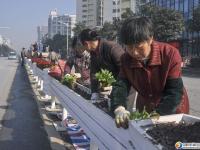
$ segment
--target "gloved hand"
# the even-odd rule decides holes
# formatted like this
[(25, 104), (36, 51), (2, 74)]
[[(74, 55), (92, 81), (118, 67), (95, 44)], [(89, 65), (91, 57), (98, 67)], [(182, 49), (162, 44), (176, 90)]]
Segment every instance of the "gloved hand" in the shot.
[(117, 127), (119, 128), (120, 127), (124, 127), (122, 128), (127, 129), (129, 126), (129, 120), (130, 112), (126, 110), (123, 106), (120, 106), (116, 108), (114, 112), (115, 116), (115, 122)]
[(91, 102), (94, 103), (98, 101), (99, 99), (99, 93), (92, 93), (91, 98)]
[(105, 95), (103, 96), (107, 95), (107, 96), (111, 94), (112, 90), (112, 86), (107, 86), (109, 87), (103, 87), (101, 92), (100, 90), (100, 94)]

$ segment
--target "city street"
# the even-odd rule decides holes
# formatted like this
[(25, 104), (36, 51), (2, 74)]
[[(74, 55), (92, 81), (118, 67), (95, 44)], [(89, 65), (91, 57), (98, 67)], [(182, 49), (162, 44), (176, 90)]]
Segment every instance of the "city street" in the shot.
[(34, 99), (32, 90), (27, 76), (24, 68), (21, 68), (21, 66), (18, 62), (18, 60), (10, 60), (6, 57), (0, 57), (0, 82), (1, 80), (0, 89), (0, 120), (1, 118), (0, 127), (0, 150), (14, 150), (12, 149), (19, 150), (49, 150), (51, 149), (48, 137), (46, 132), (45, 132), (42, 119), (40, 117), (35, 99)]
[(183, 78), (184, 84), (188, 92), (190, 103), (190, 114), (200, 117), (200, 108), (199, 110), (200, 104), (200, 87), (199, 89), (200, 85), (200, 69), (198, 68), (187, 68), (189, 69), (184, 69), (183, 72)]

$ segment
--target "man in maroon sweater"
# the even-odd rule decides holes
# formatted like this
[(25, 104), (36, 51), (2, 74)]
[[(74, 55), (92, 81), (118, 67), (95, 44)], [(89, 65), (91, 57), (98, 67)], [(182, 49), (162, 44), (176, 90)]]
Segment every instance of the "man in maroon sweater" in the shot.
[(121, 126), (127, 128), (129, 116), (130, 113), (126, 110), (126, 98), (131, 85), (134, 87), (138, 93), (136, 108), (141, 112), (145, 107), (148, 112), (151, 112), (155, 110), (161, 115), (167, 115), (177, 113), (189, 113), (189, 103), (187, 94), (182, 82), (181, 73), (181, 64), (182, 60), (178, 50), (168, 44), (159, 42), (153, 40), (153, 26), (151, 20), (145, 17), (137, 17), (127, 19), (122, 26), (121, 31), (121, 38), (122, 42), (126, 47), (126, 52), (121, 58), (121, 67), (118, 82), (113, 86), (112, 99), (112, 110), (114, 111), (117, 122), (117, 126)]

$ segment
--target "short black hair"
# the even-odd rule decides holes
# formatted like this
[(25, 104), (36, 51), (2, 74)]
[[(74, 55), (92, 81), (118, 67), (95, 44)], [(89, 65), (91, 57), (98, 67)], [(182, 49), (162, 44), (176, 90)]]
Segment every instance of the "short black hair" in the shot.
[(138, 44), (145, 41), (149, 40), (153, 35), (153, 24), (151, 20), (147, 17), (130, 17), (123, 22), (120, 33), (120, 39), (123, 44), (127, 45), (134, 44)]
[(86, 40), (87, 41), (95, 41), (99, 39), (99, 37), (96, 31), (94, 30), (89, 29), (85, 29), (83, 30), (82, 30), (79, 36), (81, 43), (84, 44)]

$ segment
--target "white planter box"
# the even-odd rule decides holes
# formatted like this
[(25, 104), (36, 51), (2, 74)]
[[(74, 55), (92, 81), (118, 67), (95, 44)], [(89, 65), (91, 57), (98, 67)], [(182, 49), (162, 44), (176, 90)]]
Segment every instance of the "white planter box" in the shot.
[[(157, 150), (162, 149), (163, 146), (161, 145), (157, 145), (153, 144), (152, 140), (153, 138), (146, 133), (146, 130), (150, 128), (153, 124), (162, 123), (167, 123), (174, 122), (178, 123), (182, 121), (183, 121), (186, 123), (190, 123), (199, 122), (200, 120), (200, 118), (194, 116), (183, 114), (173, 114), (175, 115), (159, 116), (161, 117), (157, 120), (152, 120), (150, 119), (138, 121), (131, 121), (130, 126), (132, 132), (129, 133), (132, 134), (133, 138), (134, 136), (136, 141), (141, 147), (140, 147), (141, 149), (139, 150), (146, 150), (148, 146), (148, 150)], [(134, 133), (133, 131), (134, 129)]]
[[(110, 116), (101, 110), (97, 108), (92, 104), (76, 93), (48, 75), (48, 69), (42, 70), (44, 71), (36, 69), (36, 64), (32, 64), (31, 62), (28, 62), (34, 74), (44, 81), (44, 86), (43, 91), (47, 94), (58, 99), (58, 100), (62, 105), (72, 116), (79, 124), (84, 130), (87, 135), (91, 138), (91, 141), (97, 145), (99, 149), (104, 150), (110, 149), (113, 150), (157, 150), (162, 148), (158, 145), (154, 145), (151, 141), (152, 138), (146, 134), (146, 129), (151, 125), (155, 123), (170, 122), (181, 122), (179, 121), (191, 122), (189, 123), (200, 121), (200, 118), (188, 115), (182, 114), (173, 115), (165, 116), (161, 116), (156, 122), (151, 120), (134, 121), (130, 121), (129, 128), (125, 130), (121, 128), (116, 128), (114, 121)], [(78, 84), (78, 87), (89, 94), (91, 93), (90, 89), (84, 87)]]

